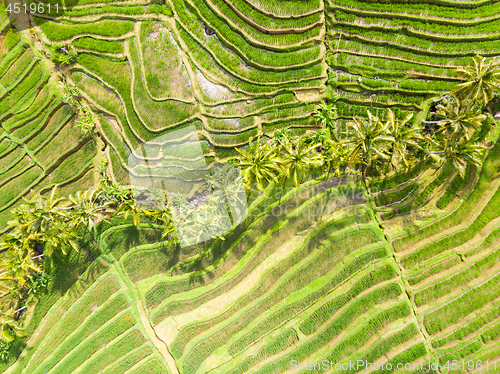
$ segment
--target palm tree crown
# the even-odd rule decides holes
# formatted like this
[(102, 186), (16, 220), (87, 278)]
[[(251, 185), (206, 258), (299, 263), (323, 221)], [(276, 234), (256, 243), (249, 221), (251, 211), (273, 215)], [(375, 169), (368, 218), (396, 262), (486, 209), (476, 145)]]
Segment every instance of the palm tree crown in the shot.
[(438, 104), (436, 115), (442, 118), (442, 120), (438, 122), (441, 127), (439, 131), (445, 132), (447, 136), (459, 138), (465, 137), (469, 141), (476, 130), (480, 129), (482, 124), (487, 117), (483, 114), (481, 109), (473, 102), (469, 100), (462, 102), (457, 96), (452, 96), (451, 102), (446, 105)]
[(243, 157), (237, 160), (237, 165), (243, 168), (242, 173), (247, 187), (250, 188), (254, 183), (259, 190), (263, 191), (265, 182), (273, 181), (278, 182), (277, 175), (281, 173), (283, 164), (282, 161), (276, 152), (276, 148), (268, 143), (260, 144), (260, 138), (253, 144), (249, 139), (249, 145), (248, 150), (244, 150), (236, 149), (241, 155)]
[(459, 84), (454, 88), (453, 93), (463, 99), (468, 99), (476, 101), (482, 101), (485, 105), (493, 98), (494, 92), (500, 90), (500, 60), (492, 60), (488, 63), (485, 63), (485, 59), (481, 56), (477, 55), (471, 58), (472, 62), (472, 65), (468, 67), (461, 67), (456, 70), (457, 74), (464, 78), (466, 82)]
[(348, 123), (348, 136), (344, 143), (350, 150), (350, 161), (351, 163), (358, 158), (364, 165), (362, 172), (362, 178), (365, 180), (367, 168), (377, 159), (387, 160), (390, 158), (389, 153), (389, 144), (394, 141), (387, 131), (389, 124), (382, 124), (379, 118), (373, 115), (368, 110), (368, 120), (354, 118), (354, 121)]
[(435, 160), (441, 169), (447, 162), (451, 162), (452, 166), (457, 170), (462, 178), (464, 178), (467, 164), (472, 164), (480, 167), (484, 155), (485, 147), (477, 143), (473, 143), (454, 137), (449, 137), (442, 135), (435, 138), (429, 138), (431, 150), (426, 152), (428, 154)]
[(397, 119), (393, 111), (389, 109), (387, 119), (387, 132), (390, 138), (392, 145), (390, 161), (393, 168), (397, 167), (399, 161), (402, 161), (406, 169), (410, 168), (410, 163), (408, 157), (408, 147), (421, 148), (418, 142), (423, 140), (423, 136), (421, 134), (423, 127), (414, 125), (410, 122), (413, 117), (413, 113), (408, 114), (403, 120)]
[(351, 163), (350, 150), (341, 142), (335, 141), (337, 140), (327, 139), (324, 144), (325, 144), (325, 148), (323, 154), (322, 152), (324, 162), (328, 167), (328, 174), (333, 170), (336, 174), (336, 175), (340, 177), (342, 171)]
[(316, 153), (316, 145), (306, 145), (304, 141), (300, 141), (296, 146), (289, 144), (283, 147), (284, 153), (284, 160), (283, 161), (285, 170), (282, 174), (283, 180), (290, 179), (294, 182), (295, 186), (298, 186), (306, 171), (310, 168), (316, 166), (320, 166), (323, 162), (322, 157)]

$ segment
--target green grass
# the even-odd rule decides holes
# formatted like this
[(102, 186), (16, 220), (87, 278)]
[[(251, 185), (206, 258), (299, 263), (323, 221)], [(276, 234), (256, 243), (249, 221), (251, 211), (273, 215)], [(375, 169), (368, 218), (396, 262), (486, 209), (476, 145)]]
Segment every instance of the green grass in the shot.
[[(415, 265), (419, 262), (426, 260), (440, 253), (458, 246), (477, 235), (488, 223), (498, 216), (498, 211), (496, 208), (500, 202), (500, 189), (498, 189), (487, 205), (473, 222), (464, 230), (457, 232), (424, 247), (420, 249), (416, 252), (404, 258), (402, 261), (407, 268)], [(456, 218), (456, 213), (452, 215)]]
[(382, 206), (399, 203), (402, 203), (411, 196), (411, 195), (417, 188), (416, 184), (409, 182), (405, 187), (400, 190), (385, 194), (383, 193), (377, 195), (376, 200), (376, 206)]
[(90, 140), (83, 145), (83, 147), (73, 154), (64, 159), (53, 171), (51, 182), (54, 183), (63, 183), (76, 176), (82, 171), (91, 167), (96, 153), (96, 146), (94, 141)]
[(421, 240), (463, 223), (463, 217), (470, 212), (476, 210), (476, 206), (484, 201), (484, 196), (488, 194), (491, 190), (490, 183), (498, 177), (499, 173), (497, 170), (499, 162), (500, 142), (497, 142), (488, 155), (485, 161), (478, 181), (473, 191), (468, 197), (466, 201), (452, 214), (434, 223), (419, 230), (409, 233), (403, 237), (395, 239), (393, 244), (396, 251), (401, 249), (410, 247)]
[(248, 358), (240, 365), (232, 370), (227, 373), (229, 374), (241, 374), (247, 372), (252, 366), (269, 357), (275, 355), (284, 350), (298, 343), (299, 339), (295, 330), (293, 329), (283, 333), (274, 340), (271, 344), (267, 345), (262, 349), (253, 357)]
[(69, 17), (73, 16), (76, 17), (88, 15), (103, 14), (105, 15), (110, 13), (124, 15), (136, 15), (153, 14), (157, 15), (159, 14), (163, 14), (167, 16), (172, 16), (172, 10), (166, 5), (154, 4), (150, 4), (145, 6), (139, 5), (113, 5), (97, 6), (82, 8), (74, 8), (70, 10), (65, 10), (64, 14)]
[(107, 367), (112, 365), (117, 360), (127, 355), (131, 351), (143, 345), (145, 341), (144, 338), (139, 330), (133, 330), (125, 335), (117, 342), (111, 346), (107, 346), (105, 351), (85, 363), (81, 370), (88, 373), (100, 373)]
[(410, 213), (424, 206), (432, 197), (435, 190), (443, 184), (453, 171), (453, 168), (451, 164), (445, 164), (441, 169), (436, 170), (437, 176), (432, 176), (433, 178), (431, 182), (426, 185), (424, 189), (420, 191), (414, 199), (410, 201), (406, 200), (400, 204), (405, 204), (401, 207), (397, 206), (393, 211), (384, 213), (382, 214), (382, 218), (385, 219), (392, 217), (396, 215), (401, 215)]
[(90, 37), (81, 37), (73, 40), (72, 45), (78, 49), (89, 50), (99, 52), (113, 53), (117, 54), (123, 52), (123, 46), (121, 42), (117, 41), (110, 41), (97, 39)]
[(421, 274), (408, 278), (408, 283), (412, 286), (416, 285), (417, 283), (421, 282), (430, 277), (454, 266), (462, 262), (459, 255), (454, 256), (427, 268)]
[(144, 373), (155, 374), (165, 374), (165, 373), (169, 374), (171, 372), (157, 359), (155, 358), (151, 360), (148, 360), (145, 364), (141, 365), (138, 369), (132, 372), (134, 374), (140, 374)]
[[(439, 348), (456, 340), (462, 340), (466, 337), (475, 333), (480, 329), (489, 324), (500, 316), (500, 307), (497, 306), (492, 309), (481, 315), (477, 318), (466, 324), (457, 328), (456, 331), (432, 342), (432, 346), (435, 348)], [(485, 336), (489, 335), (486, 332)]]
[[(370, 347), (368, 353), (362, 357), (362, 360), (369, 363), (373, 363), (378, 358), (383, 356), (396, 346), (408, 341), (413, 337), (418, 334), (418, 328), (413, 324), (409, 324), (408, 326), (394, 334), (383, 339), (380, 339)], [(405, 362), (411, 362), (425, 354), (426, 350), (424, 344), (422, 343), (412, 349), (404, 352), (394, 359), (394, 362), (401, 362), (402, 359), (411, 359)], [(332, 351), (334, 353), (327, 358), (330, 360), (341, 356), (340, 349), (347, 349), (347, 352), (353, 352), (355, 347), (360, 343), (358, 342), (352, 340), (346, 344), (341, 344), (339, 349)], [(349, 369), (344, 371), (348, 373), (354, 373), (358, 370), (349, 368)], [(383, 370), (386, 372), (396, 371), (394, 370)], [(361, 333), (357, 336), (367, 336)]]
[[(46, 106), (43, 110), (37, 113), (36, 118), (33, 118), (31, 121), (23, 123), (23, 126), (17, 128), (11, 133), (16, 137), (23, 140), (24, 143), (35, 137), (41, 132), (50, 120), (51, 116), (55, 115), (57, 120), (58, 113), (54, 113), (60, 109), (61, 103), (57, 100), (52, 100), (50, 105)], [(55, 121), (50, 122), (54, 123)]]
[(0, 195), (0, 207), (4, 207), (10, 206), (13, 202), (21, 197), (24, 190), (34, 182), (40, 178), (40, 170), (37, 166), (32, 166), (16, 178), (3, 185), (2, 188), (5, 192)]
[(27, 100), (27, 105), (26, 109), (20, 112), (16, 113), (16, 115), (6, 119), (2, 124), (5, 130), (9, 131), (13, 131), (22, 126), (31, 119), (36, 117), (36, 115), (52, 102), (54, 101), (54, 97), (50, 95), (48, 86), (44, 86), (36, 95), (32, 95), (31, 98), (33, 100)]
[(447, 326), (457, 323), (463, 318), (498, 297), (500, 293), (500, 277), (496, 276), (491, 278), (487, 281), (448, 303), (426, 315), (424, 319), (424, 323), (428, 332), (432, 335), (437, 333), (442, 330)]
[(497, 325), (487, 331), (481, 335), (481, 338), (485, 343), (490, 341), (491, 340), (498, 340), (498, 339), (500, 336), (500, 325)]
[[(102, 349), (114, 339), (119, 337), (135, 325), (134, 317), (129, 313), (123, 313), (118, 315), (107, 325), (102, 328), (97, 334), (93, 334), (90, 338), (85, 340), (74, 350), (63, 360), (58, 363), (57, 370), (61, 370), (65, 372), (71, 372), (84, 363), (93, 355)], [(40, 371), (40, 373), (45, 373), (45, 371)]]
[(142, 360), (151, 355), (153, 351), (150, 346), (144, 346), (138, 350), (133, 351), (129, 351), (127, 355), (119, 359), (113, 364), (108, 367), (102, 372), (108, 374), (120, 374), (129, 369), (137, 363)]
[[(24, 140), (28, 149), (35, 151), (35, 156), (38, 152), (42, 162), (52, 160), (54, 155), (53, 150), (61, 145), (70, 146), (78, 143), (77, 141), (80, 134), (78, 129), (70, 124), (69, 120), (73, 117), (74, 113), (72, 109), (68, 106), (59, 106), (51, 115), (46, 123), (37, 131), (32, 133), (28, 136)], [(62, 153), (60, 147), (56, 154), (61, 155)]]
[(134, 83), (134, 92), (133, 101), (135, 105), (135, 110), (146, 128), (153, 131), (163, 130), (168, 129), (186, 120), (194, 114), (194, 105), (181, 102), (174, 100), (170, 100), (158, 102), (151, 99), (147, 93), (145, 85), (141, 78), (139, 67), (139, 59), (137, 42), (136, 38), (132, 38), (129, 44), (131, 60), (131, 64), (133, 68), (135, 77)]
[(474, 342), (458, 350), (455, 346), (453, 352), (453, 353), (448, 354), (444, 355), (440, 358), (440, 362), (446, 363), (447, 361), (451, 362), (454, 360), (460, 361), (475, 352), (481, 348), (483, 344), (480, 338)]
[(418, 292), (415, 296), (415, 301), (418, 306), (429, 303), (437, 299), (453, 292), (456, 288), (458, 284), (466, 284), (478, 278), (499, 262), (500, 256), (500, 251), (496, 251), (476, 262), (471, 266), (457, 273), (451, 277), (435, 283), (430, 287)]
[[(318, 268), (318, 259), (308, 259), (309, 263), (298, 269), (294, 268), (288, 270), (292, 265), (299, 262), (304, 254), (299, 252), (280, 264), (261, 280), (262, 287), (258, 288), (249, 296), (232, 306), (231, 310), (220, 316), (214, 321), (208, 321), (198, 326), (191, 324), (184, 335), (182, 331), (172, 348), (173, 355), (179, 355), (188, 339), (195, 336), (215, 323), (233, 320), (227, 327), (199, 343), (199, 348), (194, 348), (196, 357), (200, 357), (199, 350), (207, 351), (207, 346), (215, 347), (219, 346), (236, 333), (243, 330), (247, 324), (288, 297), (288, 307), (276, 311), (251, 332), (242, 340), (234, 344), (230, 349), (230, 353), (242, 350), (258, 338), (279, 325), (284, 321), (292, 318), (317, 300), (325, 296), (333, 286), (343, 281), (356, 270), (355, 265), (361, 265), (386, 253), (381, 251), (360, 256), (358, 263), (353, 264), (350, 269), (336, 275), (332, 281), (326, 275), (324, 280), (314, 283), (314, 279), (303, 274), (312, 274), (316, 271), (322, 273), (333, 267), (340, 257), (329, 256), (323, 260), (322, 266)], [(329, 250), (334, 253), (338, 251), (339, 255), (343, 254), (339, 248), (349, 248), (348, 241), (341, 237), (337, 237), (329, 243), (331, 244), (321, 245), (317, 249)], [(356, 241), (360, 243), (367, 241), (360, 235), (353, 235), (351, 243)], [(317, 241), (312, 241), (309, 245), (304, 247), (302, 251), (308, 253)], [(194, 363), (197, 359), (189, 357), (193, 354), (186, 356), (187, 365)], [(245, 311), (234, 321), (233, 314), (240, 309)], [(311, 293), (302, 300), (298, 295), (306, 292)], [(273, 290), (266, 293), (268, 287)], [(272, 286), (276, 283), (276, 290)], [(339, 246), (334, 247), (332, 242)], [(180, 339), (181, 345), (177, 344)], [(292, 302), (295, 298), (299, 300)]]
[(0, 83), (5, 87), (9, 87), (13, 85), (17, 80), (25, 74), (34, 63), (38, 60), (35, 56), (31, 49), (24, 49), (24, 52), (11, 64), (9, 68), (5, 70), (5, 71), (0, 79)]
[[(58, 346), (69, 336), (74, 332), (87, 317), (91, 315), (95, 306), (99, 307), (113, 294), (119, 290), (119, 285), (114, 277), (109, 276), (99, 283), (86, 295), (73, 305), (71, 309), (61, 318), (57, 326), (59, 328), (52, 330), (57, 332), (50, 333), (50, 345), (46, 345), (38, 352), (42, 354), (51, 355), (57, 345)], [(58, 357), (54, 356), (52, 364), (50, 360), (46, 360), (44, 356), (40, 355), (30, 361), (28, 367), (32, 369), (39, 368), (40, 372), (44, 372), (56, 364), (63, 358), (64, 354), (68, 352), (75, 346), (77, 346), (80, 339), (77, 339), (73, 346), (70, 344), (63, 346), (62, 356)]]
[[(84, 314), (74, 313), (78, 318), (75, 320), (69, 320), (68, 326), (65, 326), (63, 331), (67, 331), (72, 334), (68, 336), (57, 336), (57, 339), (52, 340), (47, 352), (43, 352), (49, 356), (36, 368), (40, 372), (48, 371), (54, 367), (81, 344), (84, 340), (89, 338), (106, 323), (114, 318), (118, 314), (128, 308), (128, 303), (123, 295), (118, 295), (109, 300), (97, 300), (95, 304), (91, 297), (90, 300), (92, 302), (90, 310)], [(99, 306), (93, 311), (94, 305)], [(103, 303), (101, 306), (99, 301)]]
[(412, 182), (410, 181), (416, 178), (425, 170), (432, 164), (431, 160), (427, 160), (427, 161), (419, 163), (412, 168), (407, 172), (401, 172), (387, 178), (375, 179), (370, 181), (370, 188), (375, 191), (384, 191), (395, 188), (403, 184)]
[(6, 113), (14, 111), (16, 107), (23, 102), (22, 98), (29, 98), (30, 91), (34, 91), (46, 81), (48, 75), (41, 66), (38, 62), (30, 72), (29, 75), (18, 84), (11, 90), (9, 94), (4, 95), (0, 100), (0, 113)]
[[(326, 358), (332, 361), (337, 359), (337, 363), (340, 357), (344, 357), (353, 352), (354, 349), (359, 346), (359, 342), (367, 341), (372, 336), (376, 334), (379, 329), (391, 322), (404, 317), (410, 314), (410, 308), (406, 303), (401, 303), (395, 306), (377, 314), (372, 317), (363, 324), (358, 331), (341, 341), (335, 349), (335, 355)], [(317, 351), (321, 347), (325, 346), (330, 341), (329, 337), (338, 335), (347, 328), (342, 319), (336, 319), (329, 323), (325, 330), (310, 341), (296, 347), (290, 354), (271, 363), (261, 368), (260, 373), (269, 373), (285, 371), (290, 368), (290, 360), (296, 360), (301, 363), (310, 355)]]
[(102, 20), (98, 23), (68, 24), (45, 22), (34, 15), (35, 22), (40, 21), (40, 27), (48, 38), (53, 41), (60, 41), (70, 39), (81, 34), (88, 34), (112, 37), (117, 37), (128, 33), (133, 30), (133, 23), (128, 21)]
[[(389, 361), (392, 365), (393, 368), (397, 368), (398, 364), (403, 366), (409, 363), (418, 362), (423, 362), (422, 357), (427, 354), (427, 350), (424, 343), (421, 342), (414, 345), (408, 349), (401, 353), (397, 355)], [(395, 343), (399, 343), (398, 339), (397, 341), (395, 337)], [(414, 372), (417, 373), (419, 372)]]
[(148, 227), (146, 222), (141, 229), (136, 228), (133, 224), (119, 225), (119, 222), (113, 221), (115, 226), (109, 230), (100, 238), (101, 244), (101, 248), (103, 252), (111, 253), (118, 261), (123, 254), (127, 253), (131, 249), (140, 245), (145, 244), (158, 242), (161, 240), (162, 230), (156, 227)]
[(342, 320), (342, 323), (346, 326), (357, 317), (367, 312), (376, 305), (396, 297), (402, 292), (400, 287), (397, 283), (392, 283), (380, 289), (377, 289), (363, 296), (358, 296), (362, 291), (377, 284), (378, 280), (391, 279), (396, 274), (388, 272), (384, 273), (379, 271), (378, 277), (370, 273), (369, 275), (358, 282), (343, 295), (329, 302), (324, 304), (312, 314), (300, 325), (300, 329), (304, 334), (309, 335), (315, 333), (318, 328), (328, 321), (335, 312), (340, 311), (349, 301), (353, 301), (346, 312), (345, 310), (338, 318)]
[(447, 207), (455, 197), (457, 197), (459, 192), (463, 190), (474, 176), (476, 171), (475, 167), (471, 168), (470, 165), (467, 169), (464, 179), (459, 175), (455, 176), (455, 177), (451, 184), (447, 189), (445, 193), (436, 203), (436, 205), (439, 209), (443, 209)]
[[(246, 42), (244, 37), (240, 33), (229, 27), (229, 25), (214, 14), (206, 4), (197, 2), (191, 2), (192, 9), (196, 9), (196, 16), (206, 21), (209, 26), (218, 31), (218, 38), (229, 47), (250, 65), (258, 68), (267, 66), (267, 70), (272, 70), (271, 66), (283, 71), (283, 67), (288, 66), (311, 65), (311, 62), (316, 61), (320, 53), (319, 45), (308, 48), (304, 48), (297, 51), (286, 52), (282, 51), (278, 52), (270, 51), (262, 48), (258, 48)], [(274, 24), (284, 23), (283, 20), (274, 20)], [(303, 19), (298, 20), (293, 20), (296, 24), (301, 23)], [(318, 19), (318, 13), (313, 17)], [(294, 27), (301, 27), (294, 24)]]

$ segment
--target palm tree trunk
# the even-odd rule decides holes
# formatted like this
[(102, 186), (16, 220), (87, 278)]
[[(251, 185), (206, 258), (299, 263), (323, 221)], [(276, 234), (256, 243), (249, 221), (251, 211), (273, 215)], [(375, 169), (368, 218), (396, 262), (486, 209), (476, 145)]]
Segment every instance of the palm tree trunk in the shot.
[(366, 181), (366, 177), (367, 171), (369, 165), (365, 164), (362, 164), (362, 168), (361, 173), (362, 181), (365, 185), (367, 187)]
[[(327, 200), (326, 202), (323, 206), (322, 213), (321, 211), (320, 221), (323, 217), (324, 213), (326, 209), (326, 206), (328, 202)], [(331, 172), (331, 164), (330, 162), (328, 166), (327, 177), (327, 181), (329, 180), (329, 176)]]

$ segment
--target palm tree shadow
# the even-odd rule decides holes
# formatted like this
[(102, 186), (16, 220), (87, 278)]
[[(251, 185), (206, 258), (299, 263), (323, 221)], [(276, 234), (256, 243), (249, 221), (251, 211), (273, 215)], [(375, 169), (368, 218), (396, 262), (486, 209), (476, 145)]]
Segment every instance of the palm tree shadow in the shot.
[[(97, 274), (103, 270), (104, 264), (100, 263), (96, 263), (101, 253), (100, 248), (90, 235), (84, 235), (79, 244), (80, 252), (72, 252), (66, 255), (60, 252), (54, 252), (48, 265), (47, 273), (51, 275), (51, 280), (50, 293), (57, 292), (62, 296), (71, 289), (78, 279), (80, 279), (85, 272), (85, 279), (95, 279)], [(78, 292), (82, 285), (81, 284), (71, 291)]]
[(180, 260), (181, 248), (179, 244), (174, 245), (176, 246), (169, 245), (165, 242), (162, 242), (159, 249), (161, 253), (165, 255), (168, 259), (166, 263), (165, 264), (165, 270), (169, 270), (172, 266), (176, 265)]

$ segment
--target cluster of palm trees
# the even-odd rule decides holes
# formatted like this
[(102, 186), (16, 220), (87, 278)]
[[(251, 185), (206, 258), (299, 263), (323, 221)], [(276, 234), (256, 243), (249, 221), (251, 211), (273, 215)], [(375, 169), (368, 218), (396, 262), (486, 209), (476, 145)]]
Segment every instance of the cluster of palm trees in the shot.
[(300, 183), (308, 170), (326, 166), (327, 172), (333, 171), (338, 175), (349, 167), (359, 167), (364, 183), (369, 170), (376, 172), (392, 170), (403, 168), (407, 170), (414, 164), (429, 156), (435, 160), (439, 168), (450, 162), (463, 179), (468, 164), (480, 165), (484, 157), (485, 148), (481, 143), (480, 131), (486, 119), (491, 116), (486, 107), (500, 91), (500, 60), (490, 60), (487, 64), (482, 56), (473, 56), (471, 66), (457, 69), (457, 73), (464, 78), (465, 82), (457, 85), (453, 91), (444, 97), (431, 115), (437, 117), (438, 121), (423, 121), (427, 126), (412, 123), (413, 114), (409, 114), (403, 119), (398, 119), (392, 110), (387, 110), (387, 117), (384, 121), (367, 110), (367, 118), (353, 118), (344, 129), (337, 125), (337, 112), (334, 104), (321, 104), (314, 118), (322, 125), (322, 130), (312, 134), (300, 137), (291, 135), (291, 129), (277, 130), (271, 139), (264, 141), (259, 137), (255, 143), (250, 139), (247, 150), (238, 150), (242, 157), (233, 161), (242, 168), (247, 188), (255, 187), (262, 191), (270, 181), (285, 183), (291, 179), (296, 186)]
[(205, 242), (205, 248), (210, 239), (218, 237), (224, 240), (222, 235), (238, 224), (246, 217), (247, 207), (246, 193), (242, 175), (239, 168), (226, 164), (214, 164), (199, 189), (202, 193), (189, 199), (185, 196), (178, 195), (170, 198), (169, 210), (172, 220), (175, 224), (175, 240), (182, 246), (187, 246)]
[[(72, 250), (78, 251), (77, 243), (82, 230), (90, 231), (99, 221), (108, 219), (115, 215), (131, 216), (134, 224), (139, 227), (142, 218), (161, 223), (164, 228), (163, 238), (193, 238), (197, 242), (219, 235), (230, 225), (235, 225), (243, 218), (246, 207), (245, 194), (240, 194), (243, 183), (248, 188), (254, 187), (262, 191), (269, 182), (300, 184), (311, 169), (339, 175), (349, 167), (359, 167), (364, 182), (369, 170), (407, 169), (427, 156), (433, 157), (440, 167), (450, 162), (463, 178), (467, 164), (481, 165), (485, 148), (481, 143), (481, 131), (484, 122), (490, 114), (487, 109), (500, 90), (500, 60), (490, 60), (487, 64), (484, 58), (475, 55), (472, 65), (458, 70), (465, 82), (456, 86), (454, 90), (443, 98), (432, 114), (438, 121), (424, 121), (426, 127), (412, 123), (412, 114), (399, 120), (390, 109), (385, 121), (367, 111), (367, 118), (355, 118), (343, 128), (337, 125), (337, 113), (334, 104), (321, 104), (315, 117), (323, 128), (318, 132), (296, 137), (289, 128), (276, 131), (271, 139), (265, 141), (260, 137), (254, 142), (250, 141), (247, 149), (238, 150), (240, 157), (232, 161), (242, 169), (243, 181), (229, 165), (215, 170), (208, 184), (208, 188), (218, 190), (209, 196), (203, 206), (190, 203), (174, 204), (163, 194), (150, 191), (149, 201), (154, 203), (151, 208), (136, 201), (131, 190), (125, 190), (119, 184), (102, 183), (99, 190), (80, 192), (68, 198), (56, 197), (57, 185), (46, 196), (36, 193), (22, 205), (12, 211), (14, 219), (9, 222), (8, 232), (0, 238), (0, 339), (9, 343), (23, 331), (16, 318), (21, 302), (39, 274), (43, 273), (43, 258), (59, 250), (65, 254)], [(66, 85), (67, 101), (78, 99), (79, 92)], [(94, 122), (93, 114), (82, 107), (84, 122), (89, 124)], [(230, 222), (224, 221), (224, 214), (217, 214), (221, 206), (229, 209)], [(174, 228), (173, 214), (177, 215), (178, 226)]]
[(102, 189), (79, 192), (66, 198), (56, 196), (58, 186), (54, 186), (50, 193), (46, 195), (35, 193), (21, 205), (12, 211), (13, 219), (8, 222), (8, 232), (0, 238), (0, 339), (9, 343), (18, 335), (22, 335), (22, 328), (17, 320), (16, 315), (26, 298), (33, 290), (43, 272), (43, 257), (52, 255), (57, 250), (65, 254), (73, 250), (78, 252), (78, 241), (84, 230), (92, 234), (93, 227), (100, 221), (107, 220), (116, 215), (131, 216), (135, 225), (139, 226), (142, 216), (147, 216), (154, 220), (163, 222), (166, 234), (173, 231), (170, 213), (167, 206), (162, 210), (158, 208), (152, 211), (143, 208), (133, 199), (131, 191), (125, 190), (118, 185), (109, 185)]
[(98, 120), (96, 114), (92, 110), (89, 105), (83, 97), (83, 95), (79, 88), (73, 85), (67, 83), (64, 77), (58, 84), (63, 94), (63, 101), (68, 104), (75, 104), (77, 111), (76, 125), (80, 128), (81, 135), (86, 136), (88, 135), (93, 136), (97, 135), (97, 128), (96, 123)]
[[(151, 189), (145, 193), (146, 199), (135, 199), (132, 190), (123, 188), (120, 184), (101, 183), (101, 189), (79, 192), (66, 198), (57, 196), (57, 185), (46, 195), (35, 193), (21, 205), (12, 211), (13, 219), (8, 222), (8, 232), (0, 238), (0, 340), (8, 343), (13, 341), (16, 335), (21, 336), (23, 331), (16, 316), (27, 297), (39, 285), (38, 281), (43, 272), (43, 258), (52, 255), (56, 250), (66, 254), (73, 250), (79, 252), (78, 241), (84, 231), (92, 236), (93, 229), (98, 222), (120, 215), (126, 218), (131, 217), (133, 224), (139, 227), (144, 219), (159, 224), (164, 228), (162, 238), (172, 239), (173, 242), (184, 242), (188, 245), (200, 242), (221, 235), (244, 218), (246, 207), (246, 197), (241, 175), (236, 168), (227, 165), (219, 166), (213, 168), (205, 187), (214, 192), (206, 197), (205, 204), (194, 204), (183, 197), (177, 205), (173, 199), (168, 199), (164, 191)], [(173, 212), (175, 216), (177, 226), (174, 226)]]
[(15, 317), (16, 310), (33, 284), (33, 280), (43, 272), (42, 256), (50, 256), (54, 251), (59, 250), (66, 254), (70, 250), (78, 250), (77, 242), (81, 228), (91, 229), (96, 222), (108, 213), (107, 203), (101, 204), (97, 203), (98, 191), (79, 192), (74, 196), (67, 198), (56, 197), (57, 186), (55, 186), (47, 196), (35, 192), (30, 199), (12, 211), (13, 219), (7, 223), (9, 231), (0, 239), (0, 251), (2, 255), (0, 261), (0, 327), (2, 340), (9, 342), (14, 339), (14, 334), (21, 334), (21, 329)]
[(251, 138), (247, 149), (237, 149), (241, 157), (232, 161), (242, 169), (242, 172), (247, 188), (254, 186), (262, 192), (268, 182), (273, 181), (277, 183), (292, 180), (296, 186), (301, 182), (307, 171), (312, 167), (317, 167), (322, 165), (323, 161), (321, 157), (315, 150), (317, 143), (311, 143), (309, 138), (292, 136), (290, 129), (280, 131), (276, 131), (272, 139), (266, 142), (262, 142), (260, 137), (253, 144)]

